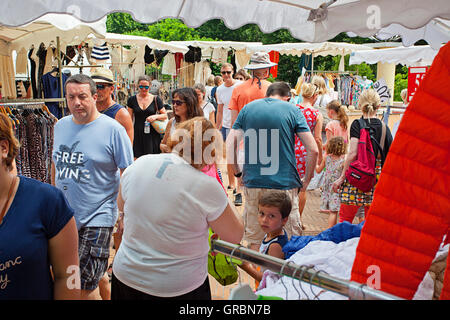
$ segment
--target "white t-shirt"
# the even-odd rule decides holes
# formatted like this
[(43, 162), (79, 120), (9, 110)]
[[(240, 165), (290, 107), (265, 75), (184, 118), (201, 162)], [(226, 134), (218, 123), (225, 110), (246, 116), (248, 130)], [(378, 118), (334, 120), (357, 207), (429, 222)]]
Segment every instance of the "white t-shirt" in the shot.
[(124, 232), (122, 242), (114, 260), (113, 269), (114, 275), (127, 286), (151, 295), (165, 297), (179, 296), (198, 288), (207, 278), (207, 257), (209, 249), (208, 238), (208, 222), (216, 220), (224, 211), (228, 203), (226, 195), (220, 184), (213, 178), (195, 169), (179, 156), (172, 153), (167, 154), (146, 155), (139, 158), (124, 171), (121, 180), (121, 193), (125, 202), (124, 211)]
[(214, 113), (215, 111), (215, 109), (213, 105), (209, 102), (205, 101), (203, 106), (202, 107), (204, 115), (205, 118), (209, 120), (211, 112)]
[(242, 81), (236, 81), (233, 85), (229, 87), (225, 86), (225, 84), (224, 83), (218, 87), (216, 91), (217, 101), (218, 104), (223, 104), (223, 114), (222, 127), (227, 128), (231, 128), (231, 111), (228, 107), (230, 102), (233, 90), (236, 87), (242, 83)]
[(322, 94), (324, 95), (319, 95), (314, 105), (314, 107), (326, 107), (328, 103), (332, 101), (332, 98), (327, 94)]

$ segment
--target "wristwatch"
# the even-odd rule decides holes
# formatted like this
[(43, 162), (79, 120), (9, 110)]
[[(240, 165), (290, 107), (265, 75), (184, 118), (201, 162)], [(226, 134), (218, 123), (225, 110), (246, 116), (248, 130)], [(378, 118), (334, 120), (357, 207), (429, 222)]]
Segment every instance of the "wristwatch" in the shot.
[(240, 173), (236, 173), (233, 175), (237, 178), (240, 178), (242, 176), (242, 172), (238, 172)]

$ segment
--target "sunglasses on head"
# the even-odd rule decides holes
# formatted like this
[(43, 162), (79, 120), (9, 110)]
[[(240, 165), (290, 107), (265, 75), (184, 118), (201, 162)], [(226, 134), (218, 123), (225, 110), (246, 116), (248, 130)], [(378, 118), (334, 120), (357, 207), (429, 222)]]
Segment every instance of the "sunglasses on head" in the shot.
[(222, 75), (226, 74), (230, 74), (233, 72), (231, 71), (221, 71), (221, 74), (224, 74)]
[(149, 88), (149, 86), (147, 86), (139, 85), (140, 90), (141, 89), (144, 89), (144, 87), (147, 91)]
[(185, 102), (181, 100), (172, 100), (173, 105), (175, 105), (180, 106), (184, 104)]
[(96, 88), (99, 90), (105, 89), (106, 87), (110, 87), (110, 85), (102, 84), (96, 84)]

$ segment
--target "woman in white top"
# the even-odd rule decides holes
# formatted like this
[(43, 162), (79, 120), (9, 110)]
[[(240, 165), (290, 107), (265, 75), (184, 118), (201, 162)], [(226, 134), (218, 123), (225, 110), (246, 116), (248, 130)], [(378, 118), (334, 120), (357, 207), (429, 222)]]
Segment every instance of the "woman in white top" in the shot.
[[(212, 229), (222, 240), (239, 244), (243, 235), (243, 226), (233, 205), (229, 203), (226, 193), (215, 179), (201, 172), (202, 168), (212, 165), (216, 159), (214, 153), (220, 140), (219, 132), (207, 141), (202, 140), (204, 136), (215, 129), (214, 125), (203, 117), (197, 117), (180, 124), (175, 133), (170, 137), (167, 145), (173, 152), (142, 156), (126, 169), (122, 175), (118, 201), (119, 210), (124, 210), (124, 230), (123, 239), (114, 260), (111, 296), (112, 300), (127, 299), (137, 300), (150, 299), (199, 299), (206, 300), (211, 299), (208, 276), (207, 261), (209, 248), (208, 239), (208, 227)], [(200, 158), (196, 152), (201, 152)]]
[(215, 109), (214, 107), (209, 101), (205, 100), (206, 90), (205, 86), (199, 83), (198, 83), (193, 86), (193, 88), (197, 94), (199, 105), (202, 109), (204, 114), (204, 117), (209, 120), (214, 124), (215, 124)]

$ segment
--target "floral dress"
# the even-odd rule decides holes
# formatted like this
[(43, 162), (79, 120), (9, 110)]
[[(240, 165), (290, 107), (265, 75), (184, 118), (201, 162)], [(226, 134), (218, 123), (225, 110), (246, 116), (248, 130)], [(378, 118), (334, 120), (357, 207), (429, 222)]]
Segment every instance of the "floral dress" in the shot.
[(340, 197), (339, 193), (333, 192), (332, 188), (332, 184), (340, 177), (342, 173), (344, 160), (344, 156), (338, 159), (334, 159), (330, 156), (326, 156), (325, 165), (326, 169), (324, 173), (324, 179), (322, 187), (321, 202), (321, 210), (339, 211), (340, 205)]
[[(295, 136), (295, 154), (297, 166), (297, 169), (301, 179), (303, 179), (305, 175), (306, 165), (306, 149), (296, 134)], [(305, 117), (307, 123), (312, 133), (313, 132), (316, 124), (319, 111), (308, 107), (307, 108), (300, 106), (302, 105), (297, 105), (300, 109)]]

